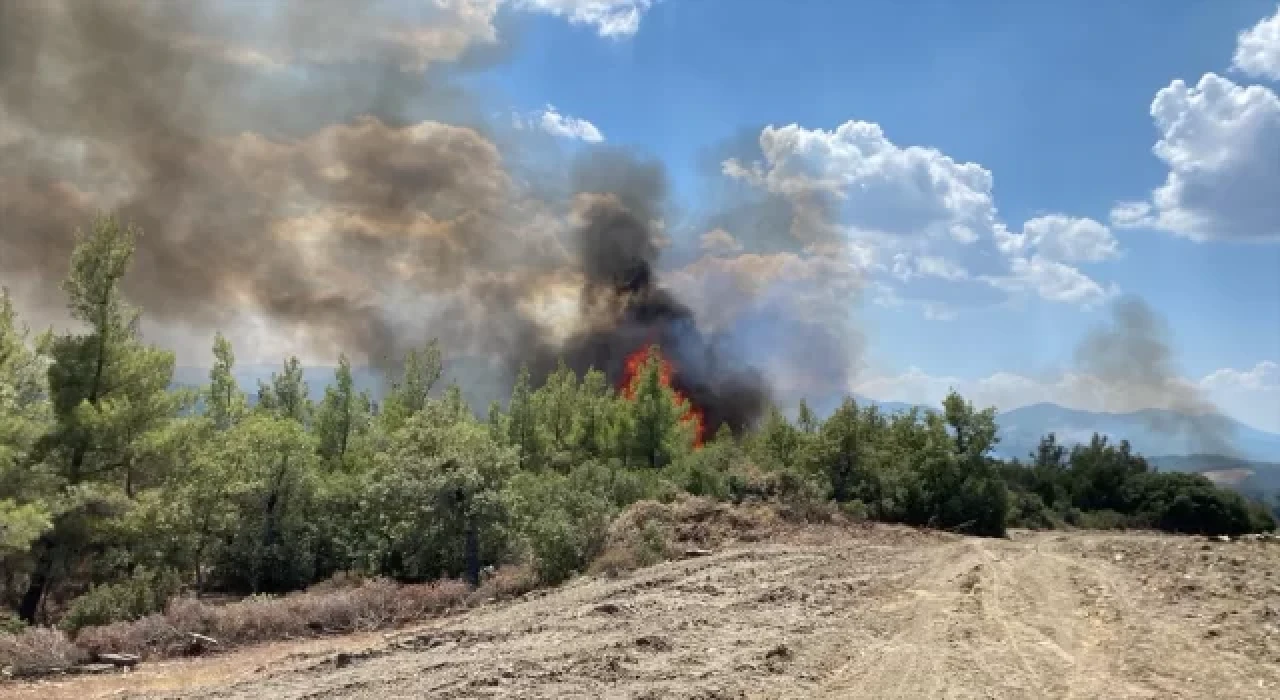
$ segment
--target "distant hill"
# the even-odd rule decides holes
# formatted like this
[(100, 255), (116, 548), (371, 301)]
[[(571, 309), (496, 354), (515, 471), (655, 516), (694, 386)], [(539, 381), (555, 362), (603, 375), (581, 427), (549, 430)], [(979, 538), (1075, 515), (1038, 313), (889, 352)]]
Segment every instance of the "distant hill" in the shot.
[[(1205, 453), (1206, 446), (1186, 432), (1166, 432), (1159, 430), (1159, 426), (1176, 426), (1188, 419), (1172, 411), (1150, 409), (1129, 413), (1107, 413), (1076, 410), (1049, 403), (1041, 403), (1008, 411), (998, 416), (1001, 437), (1000, 454), (1007, 457), (1024, 457), (1035, 449), (1041, 436), (1053, 431), (1061, 441), (1068, 444), (1088, 441), (1094, 432), (1106, 435), (1114, 441), (1126, 438), (1136, 451), (1144, 455), (1187, 456)], [(1222, 424), (1222, 431), (1235, 455), (1243, 459), (1267, 462), (1280, 462), (1280, 435), (1259, 430), (1227, 417), (1216, 417)]]

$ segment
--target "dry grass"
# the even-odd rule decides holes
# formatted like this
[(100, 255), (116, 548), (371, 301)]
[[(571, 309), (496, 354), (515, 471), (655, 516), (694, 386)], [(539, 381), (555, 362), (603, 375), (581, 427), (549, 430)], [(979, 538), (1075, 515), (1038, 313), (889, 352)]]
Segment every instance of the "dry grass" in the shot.
[(90, 654), (113, 653), (130, 653), (152, 658), (182, 655), (190, 650), (190, 632), (217, 639), (221, 649), (265, 642), (331, 634), (347, 634), (395, 627), (464, 605), (471, 594), (469, 586), (461, 581), (444, 581), (427, 584), (399, 585), (384, 578), (364, 581), (341, 582), (286, 596), (256, 596), (225, 605), (211, 605), (195, 599), (181, 598), (172, 601), (165, 612), (136, 620), (80, 630), (75, 644)]
[(86, 656), (84, 652), (70, 641), (65, 634), (58, 630), (47, 628), (31, 628), (15, 634), (0, 633), (0, 667), (6, 668), (15, 676), (33, 675), (67, 668), (83, 660)]

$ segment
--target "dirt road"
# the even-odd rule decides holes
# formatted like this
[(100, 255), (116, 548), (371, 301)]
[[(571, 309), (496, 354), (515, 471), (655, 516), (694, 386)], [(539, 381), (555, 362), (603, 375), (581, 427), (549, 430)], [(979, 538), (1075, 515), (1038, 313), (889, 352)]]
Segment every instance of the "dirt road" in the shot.
[[(254, 698), (474, 698), (1280, 698), (1280, 543), (1208, 543), (1198, 539), (1148, 535), (1016, 534), (1009, 540), (970, 539), (877, 525), (853, 530), (815, 527), (780, 542), (732, 546), (708, 557), (668, 563), (617, 580), (583, 578), (557, 591), (478, 609), (412, 631), (316, 646), (266, 662), (261, 654), (193, 662), (155, 665), (125, 677), (77, 680), (20, 689), (16, 697), (95, 697)], [(219, 672), (200, 671), (201, 664), (218, 664)]]

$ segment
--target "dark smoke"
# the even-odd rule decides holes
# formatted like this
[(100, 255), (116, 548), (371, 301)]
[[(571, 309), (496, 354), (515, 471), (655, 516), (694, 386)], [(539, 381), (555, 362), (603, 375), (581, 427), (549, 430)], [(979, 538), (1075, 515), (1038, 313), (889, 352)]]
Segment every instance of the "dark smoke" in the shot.
[(1129, 402), (1164, 408), (1168, 411), (1146, 410), (1139, 414), (1151, 430), (1168, 436), (1186, 439), (1194, 452), (1219, 455), (1234, 455), (1232, 424), (1205, 395), (1199, 388), (1182, 380), (1175, 368), (1171, 336), (1167, 323), (1144, 301), (1134, 296), (1116, 300), (1111, 310), (1110, 322), (1093, 329), (1083, 340), (1076, 351), (1076, 364), (1081, 371), (1125, 392)]
[(763, 375), (736, 362), (734, 352), (701, 332), (690, 309), (656, 281), (655, 264), (661, 250), (656, 224), (661, 220), (667, 185), (660, 165), (638, 161), (616, 151), (602, 151), (578, 165), (574, 181), (585, 190), (606, 190), (605, 196), (587, 191), (578, 195), (576, 217), (580, 223), (574, 231), (583, 278), (582, 304), (585, 325), (552, 354), (537, 358), (536, 368), (545, 373), (559, 356), (579, 371), (592, 367), (602, 370), (616, 384), (622, 376), (625, 358), (637, 349), (656, 342), (674, 365), (673, 385), (703, 411), (705, 424), (712, 433), (723, 423), (736, 431), (756, 421), (771, 400)]
[[(259, 3), (150, 2), (146, 0), (22, 0), (0, 3), (0, 282), (34, 285), (48, 312), (61, 304), (56, 282), (64, 275), (76, 228), (88, 225), (94, 212), (107, 209), (144, 230), (127, 292), (153, 323), (213, 330), (259, 316), (326, 356), (345, 350), (379, 367), (391, 367), (407, 349), (439, 336), (450, 354), (498, 357), (511, 372), (523, 362), (544, 373), (562, 356), (579, 371), (595, 365), (616, 380), (626, 355), (646, 343), (659, 342), (678, 368), (675, 383), (704, 410), (710, 430), (724, 421), (736, 429), (758, 417), (769, 396), (762, 374), (744, 367), (727, 335), (705, 336), (691, 310), (657, 280), (667, 193), (662, 166), (609, 150), (587, 153), (561, 188), (539, 178), (558, 169), (544, 161), (525, 173), (518, 144), (494, 136), (479, 104), (458, 87), (453, 74), (500, 56), (484, 23), (447, 5), (424, 3), (405, 21), (392, 16), (404, 2), (305, 0)], [(552, 337), (533, 308), (543, 291), (579, 287), (582, 311), (570, 332)], [(546, 192), (570, 195), (570, 212)]]

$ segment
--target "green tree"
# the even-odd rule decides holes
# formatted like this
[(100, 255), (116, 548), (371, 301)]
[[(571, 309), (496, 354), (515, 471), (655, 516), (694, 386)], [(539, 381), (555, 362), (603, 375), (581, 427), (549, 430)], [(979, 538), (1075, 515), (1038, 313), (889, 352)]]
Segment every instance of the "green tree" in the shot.
[(367, 393), (356, 391), (349, 359), (342, 355), (335, 373), (335, 382), (326, 388), (325, 394), (316, 410), (316, 423), (315, 428), (320, 456), (330, 464), (341, 464), (347, 456), (350, 445), (367, 431), (370, 419), (371, 401)]
[(572, 441), (578, 453), (588, 459), (606, 456), (613, 452), (611, 429), (611, 417), (614, 398), (605, 373), (590, 367), (583, 377), (574, 406), (573, 429)]
[(402, 376), (399, 381), (393, 383), (383, 403), (381, 419), (389, 434), (402, 427), (409, 417), (425, 409), (431, 392), (442, 376), (443, 370), (442, 357), (438, 342), (433, 339), (424, 348), (411, 350), (407, 353), (404, 363)]
[(576, 408), (579, 394), (578, 377), (561, 359), (556, 370), (547, 377), (543, 385), (533, 393), (533, 403), (547, 447), (555, 454), (567, 453), (572, 446)]
[(215, 360), (210, 372), (210, 384), (205, 392), (206, 414), (218, 430), (227, 430), (244, 416), (247, 409), (247, 401), (234, 376), (235, 357), (231, 343), (220, 333), (216, 333), (213, 350)]
[(279, 417), (293, 420), (303, 425), (308, 425), (313, 411), (313, 406), (309, 396), (309, 388), (304, 378), (301, 363), (295, 355), (285, 361), (282, 372), (273, 373), (269, 383), (259, 382), (258, 408)]
[[(64, 489), (76, 489), (83, 484), (116, 485), (132, 497), (140, 458), (149, 447), (149, 433), (164, 426), (178, 409), (177, 398), (166, 390), (172, 379), (174, 361), (173, 354), (144, 345), (137, 336), (139, 313), (124, 300), (120, 285), (128, 270), (138, 235), (137, 228), (122, 226), (112, 215), (96, 217), (89, 232), (78, 231), (69, 274), (63, 286), (68, 296), (71, 316), (85, 325), (86, 332), (57, 335), (50, 341), (48, 380), (54, 418), (53, 428), (42, 443), (41, 458), (52, 464)], [(55, 527), (40, 539), (37, 564), (19, 608), (21, 618), (32, 620), (48, 585), (57, 553), (74, 528), (62, 524), (70, 519), (88, 517), (95, 508), (88, 508), (81, 489), (78, 504), (55, 519)]]
[(520, 469), (525, 469), (540, 466), (543, 452), (537, 412), (533, 392), (530, 386), (530, 375), (527, 366), (522, 366), (519, 371), (509, 404), (507, 420), (509, 445), (516, 447)]
[(688, 407), (664, 380), (666, 368), (658, 346), (654, 345), (649, 348), (646, 360), (634, 378), (630, 387), (629, 454), (638, 458), (652, 467), (663, 466), (692, 448), (694, 438), (692, 427), (681, 420)]
[(818, 421), (806, 401), (807, 400), (801, 399), (798, 409), (797, 426), (802, 433), (807, 434), (812, 434), (816, 432), (818, 427)]

